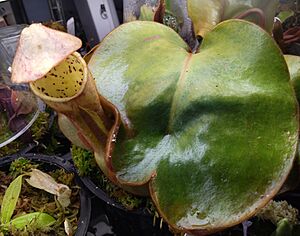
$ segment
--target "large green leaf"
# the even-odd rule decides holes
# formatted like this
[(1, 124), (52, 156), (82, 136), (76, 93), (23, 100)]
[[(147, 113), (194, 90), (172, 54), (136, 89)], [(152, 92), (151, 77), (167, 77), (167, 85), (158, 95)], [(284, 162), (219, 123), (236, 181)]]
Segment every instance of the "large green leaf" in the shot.
[(123, 123), (116, 138), (115, 148), (111, 156), (113, 170), (119, 182), (125, 185), (142, 185), (149, 182), (151, 195), (160, 213), (168, 223), (178, 230), (207, 233), (213, 232), (238, 223), (251, 216), (271, 199), (279, 189), (291, 169), (296, 149), (298, 133), (298, 113), (296, 100), (289, 79), (289, 74), (283, 57), (278, 47), (267, 33), (254, 24), (238, 20), (230, 20), (220, 24), (206, 35), (197, 54), (192, 54), (183, 40), (172, 29), (153, 22), (133, 22), (123, 25), (107, 36), (93, 55), (89, 63), (89, 67), (95, 78), (99, 92), (119, 109)]
[(278, 0), (269, 0), (265, 1), (259, 0), (187, 0), (188, 6), (188, 12), (194, 26), (194, 30), (196, 35), (203, 36), (208, 32), (215, 26), (220, 22), (229, 19), (233, 18), (238, 17), (260, 24), (264, 28), (271, 32), (273, 25), (273, 21), (277, 8), (278, 4)]

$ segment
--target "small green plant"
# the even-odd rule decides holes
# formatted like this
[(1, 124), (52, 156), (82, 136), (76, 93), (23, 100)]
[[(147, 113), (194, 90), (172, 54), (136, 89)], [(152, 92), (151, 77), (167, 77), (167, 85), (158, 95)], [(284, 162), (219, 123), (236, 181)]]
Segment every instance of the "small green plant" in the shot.
[(27, 227), (33, 227), (36, 229), (46, 229), (55, 223), (56, 221), (52, 216), (46, 213), (40, 212), (35, 212), (19, 216), (13, 219), (11, 219), (14, 211), (21, 191), (23, 175), (20, 175), (10, 184), (6, 191), (1, 205), (0, 226), (0, 231), (5, 232), (12, 228), (14, 229), (21, 230), (25, 229)]
[(0, 235), (35, 235), (39, 236), (54, 233), (59, 236), (75, 232), (77, 227), (77, 222), (80, 204), (79, 199), (79, 190), (78, 186), (74, 185), (74, 173), (68, 173), (63, 169), (57, 169), (44, 173), (38, 169), (43, 169), (43, 165), (24, 158), (19, 158), (11, 163), (9, 171), (5, 172), (0, 171), (1, 184), (0, 189), (0, 204), (1, 208), (0, 219)]

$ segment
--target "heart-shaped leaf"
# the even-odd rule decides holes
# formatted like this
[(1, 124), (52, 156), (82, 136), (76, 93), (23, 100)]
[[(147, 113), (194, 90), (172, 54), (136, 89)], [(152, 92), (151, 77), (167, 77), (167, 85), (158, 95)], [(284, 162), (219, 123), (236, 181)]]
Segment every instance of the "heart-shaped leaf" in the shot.
[(239, 18), (246, 19), (253, 22), (260, 24), (264, 28), (271, 32), (273, 25), (273, 21), (277, 8), (278, 4), (278, 0), (270, 0), (266, 1), (256, 0), (193, 0), (187, 0), (188, 5), (188, 9), (189, 15), (193, 23), (194, 27), (195, 34), (203, 37), (206, 33), (213, 29), (216, 25), (222, 21), (233, 18)]
[(286, 178), (292, 166), (296, 149), (298, 134), (298, 116), (297, 105), (284, 59), (278, 47), (266, 32), (254, 24), (238, 20), (230, 20), (222, 23), (205, 35), (199, 53), (193, 54), (183, 40), (171, 28), (152, 22), (132, 22), (121, 26), (105, 38), (90, 60), (89, 67), (95, 78), (99, 92), (119, 109), (123, 123), (117, 136), (114, 150), (107, 153), (112, 163), (112, 172), (122, 185), (139, 186), (149, 183), (151, 195), (161, 215), (174, 229), (196, 233), (211, 233), (239, 223), (253, 215), (275, 195)]

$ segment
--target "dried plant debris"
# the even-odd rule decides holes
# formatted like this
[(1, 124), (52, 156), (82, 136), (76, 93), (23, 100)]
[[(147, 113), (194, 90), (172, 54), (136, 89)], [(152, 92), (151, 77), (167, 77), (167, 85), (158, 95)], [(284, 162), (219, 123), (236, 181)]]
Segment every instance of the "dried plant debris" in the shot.
[(262, 219), (265, 220), (269, 220), (275, 225), (277, 225), (281, 220), (285, 219), (292, 225), (296, 225), (300, 223), (298, 217), (298, 213), (299, 213), (297, 209), (292, 207), (287, 201), (273, 201), (273, 200), (268, 203), (266, 207), (261, 210), (257, 216)]
[[(38, 235), (66, 235), (65, 222), (67, 222), (67, 232), (76, 232), (80, 204), (79, 193), (79, 189), (74, 182), (74, 174), (66, 172), (62, 169), (51, 170), (48, 175), (37, 169), (43, 169), (41, 165), (35, 163), (23, 158), (20, 158), (11, 164), (9, 171), (0, 171), (1, 184), (0, 185), (0, 205), (4, 205), (6, 201), (4, 197), (10, 185), (14, 180), (22, 183), (19, 196), (16, 201), (15, 206), (10, 206), (8, 213), (10, 213), (12, 208), (14, 208), (12, 215), (12, 217), (7, 216), (4, 223), (0, 223), (0, 235), (17, 235)], [(32, 176), (36, 177), (36, 173), (43, 176), (54, 186), (59, 186), (60, 187), (55, 195), (46, 191), (31, 186), (25, 179), (29, 176), (31, 180)], [(67, 191), (68, 200), (62, 202), (57, 195), (62, 195), (65, 197)], [(63, 204), (69, 200), (70, 204)], [(16, 184), (14, 184), (14, 192), (16, 189)], [(67, 190), (62, 193), (61, 189)], [(3, 210), (7, 213), (7, 208)], [(6, 199), (9, 194), (10, 193), (7, 193)], [(8, 224), (9, 219), (10, 217), (10, 223)], [(27, 224), (29, 220), (31, 223)], [(49, 186), (50, 184), (44, 184)], [(13, 194), (15, 198), (17, 196)], [(24, 223), (26, 226), (24, 229)]]
[(26, 179), (27, 183), (36, 188), (43, 190), (56, 196), (57, 196), (57, 200), (63, 208), (70, 206), (70, 197), (72, 192), (71, 192), (70, 188), (66, 185), (57, 183), (51, 176), (37, 169), (32, 169), (32, 170), (29, 174), (30, 178)]

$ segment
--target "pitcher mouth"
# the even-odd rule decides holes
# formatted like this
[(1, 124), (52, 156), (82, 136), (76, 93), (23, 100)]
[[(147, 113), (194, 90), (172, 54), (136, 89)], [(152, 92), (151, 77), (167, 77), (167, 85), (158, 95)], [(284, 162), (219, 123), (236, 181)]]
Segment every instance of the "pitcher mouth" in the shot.
[(29, 84), (34, 93), (43, 99), (47, 101), (58, 102), (65, 102), (75, 98), (81, 94), (87, 82), (88, 72), (87, 67), (85, 62), (79, 53), (75, 52), (68, 56), (61, 62), (57, 65), (52, 68), (48, 73), (39, 79)]

